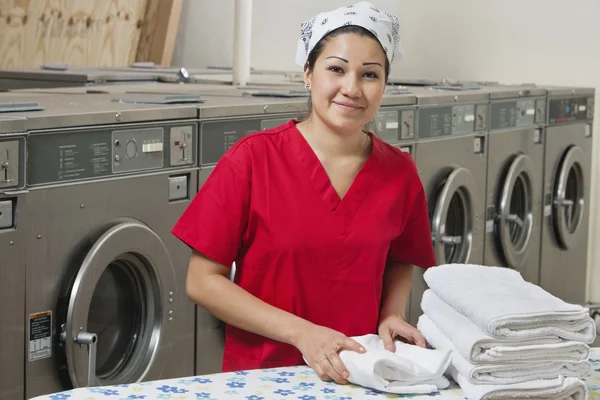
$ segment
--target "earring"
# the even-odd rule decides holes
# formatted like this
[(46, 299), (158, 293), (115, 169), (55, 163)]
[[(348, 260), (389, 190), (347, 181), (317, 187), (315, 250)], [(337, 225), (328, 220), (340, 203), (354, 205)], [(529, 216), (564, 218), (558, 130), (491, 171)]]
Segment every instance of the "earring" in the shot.
[(310, 83), (308, 82), (306, 82), (305, 86), (307, 90), (310, 90)]

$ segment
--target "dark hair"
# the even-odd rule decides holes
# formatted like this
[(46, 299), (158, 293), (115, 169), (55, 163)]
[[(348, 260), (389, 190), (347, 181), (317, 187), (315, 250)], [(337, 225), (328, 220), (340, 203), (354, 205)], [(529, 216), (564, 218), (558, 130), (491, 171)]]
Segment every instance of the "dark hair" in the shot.
[[(371, 38), (381, 44), (374, 34), (368, 30), (360, 26), (354, 25), (348, 25), (336, 29), (330, 32), (320, 39), (311, 51), (303, 70), (312, 70), (318, 58), (321, 54), (328, 40), (343, 34), (356, 34), (360, 36), (366, 36)], [(385, 81), (387, 85), (390, 69), (390, 64), (386, 54), (384, 67), (385, 73)], [(309, 96), (307, 107), (308, 110), (305, 119), (311, 115), (312, 109), (312, 103), (311, 96)], [(383, 47), (380, 48), (384, 51)]]

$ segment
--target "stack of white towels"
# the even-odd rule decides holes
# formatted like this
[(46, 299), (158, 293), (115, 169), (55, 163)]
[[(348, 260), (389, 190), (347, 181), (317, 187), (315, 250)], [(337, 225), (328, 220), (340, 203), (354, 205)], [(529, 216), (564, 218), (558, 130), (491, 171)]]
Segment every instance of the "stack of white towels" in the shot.
[(589, 372), (589, 346), (595, 339), (596, 334), (595, 325), (587, 309), (578, 305), (569, 304), (553, 296), (538, 286), (525, 281), (517, 271), (506, 268), (459, 264), (451, 264), (428, 269), (423, 276), (429, 288), (424, 294), (421, 305), (424, 314), (420, 317), (417, 327), (433, 349), (451, 350), (451, 364), (446, 372), (458, 383), (469, 400), (490, 399), (563, 399), (582, 400), (587, 398), (587, 387), (581, 378)]

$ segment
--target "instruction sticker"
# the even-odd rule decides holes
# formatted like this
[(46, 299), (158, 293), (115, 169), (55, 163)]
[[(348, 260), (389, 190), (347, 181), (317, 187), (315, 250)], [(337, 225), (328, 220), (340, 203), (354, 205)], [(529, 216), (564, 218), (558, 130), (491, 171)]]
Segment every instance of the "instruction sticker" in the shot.
[(29, 315), (29, 348), (28, 346), (29, 361), (34, 361), (51, 357), (52, 353), (52, 312), (50, 311), (39, 313)]

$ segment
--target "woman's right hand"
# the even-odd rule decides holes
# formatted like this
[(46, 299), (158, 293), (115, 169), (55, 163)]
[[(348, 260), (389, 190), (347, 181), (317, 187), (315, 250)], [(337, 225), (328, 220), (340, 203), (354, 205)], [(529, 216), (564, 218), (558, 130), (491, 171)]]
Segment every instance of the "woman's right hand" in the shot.
[(348, 350), (357, 352), (362, 354), (366, 351), (361, 344), (337, 331), (318, 325), (311, 324), (298, 333), (298, 338), (294, 346), (299, 349), (306, 360), (321, 379), (325, 381), (334, 381), (340, 384), (346, 384), (349, 373), (339, 356), (339, 352), (343, 350)]

